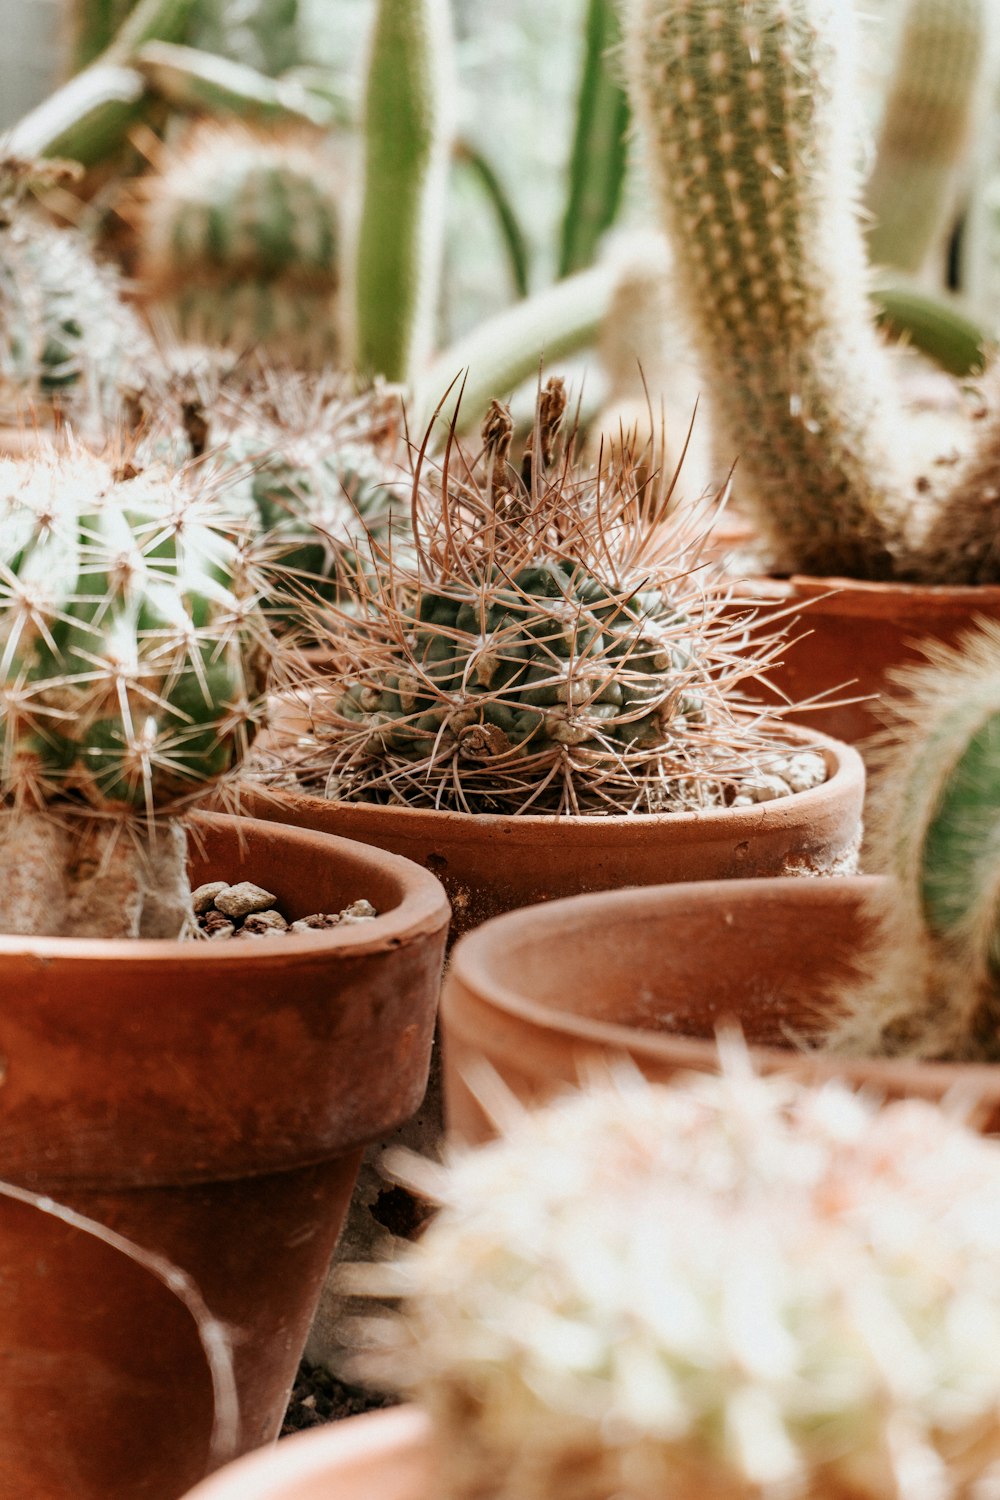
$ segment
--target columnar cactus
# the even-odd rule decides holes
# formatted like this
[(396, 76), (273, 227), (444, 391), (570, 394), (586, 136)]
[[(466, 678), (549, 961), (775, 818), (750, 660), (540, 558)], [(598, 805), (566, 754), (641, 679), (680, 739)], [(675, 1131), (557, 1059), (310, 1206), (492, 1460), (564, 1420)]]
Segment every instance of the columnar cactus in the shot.
[(880, 127), (876, 159), (865, 189), (865, 204), (871, 218), (868, 234), (869, 251), (875, 263), (917, 273), (923, 268), (930, 253), (943, 250), (971, 140), (988, 99), (991, 67), (996, 36), (995, 11), (988, 0), (908, 0), (902, 17), (895, 66)]
[(260, 579), (216, 494), (193, 491), (186, 477), (124, 465), (116, 470), (78, 448), (20, 463), (0, 462), (0, 813), (4, 876), (0, 893), (0, 931), (57, 934), (178, 936), (191, 905), (178, 813), (238, 765), (263, 717), (270, 639), (259, 610)]
[(355, 585), (359, 603), (354, 613), (319, 610), (309, 621), (321, 639), (325, 630), (347, 685), (331, 694), (329, 677), (312, 704), (314, 734), (301, 747), (299, 775), (307, 784), (347, 799), (395, 801), (474, 812), (625, 813), (718, 805), (742, 796), (747, 802), (789, 793), (798, 779), (825, 780), (822, 757), (807, 753), (794, 767), (752, 715), (742, 717), (740, 685), (762, 669), (769, 650), (747, 654), (742, 625), (722, 622), (720, 599), (702, 573), (694, 574), (694, 540), (680, 520), (670, 545), (661, 529), (668, 497), (653, 498), (636, 478), (630, 454), (612, 460), (599, 475), (575, 473), (557, 438), (566, 398), (560, 381), (552, 381), (540, 395), (535, 427), (517, 468), (511, 462), (512, 420), (496, 402), (484, 428), (480, 462), (451, 449), (441, 468), (440, 494), (415, 479), (413, 554), (395, 546), (374, 555)]
[(660, 206), (672, 240), (678, 281), (696, 333), (721, 449), (737, 460), (739, 489), (754, 503), (783, 568), (866, 578), (915, 577), (959, 583), (999, 577), (992, 539), (1000, 528), (1000, 421), (986, 423), (971, 458), (952, 485), (935, 467), (919, 422), (909, 421), (887, 352), (876, 337), (868, 304), (864, 239), (856, 207), (860, 192), (852, 128), (860, 111), (849, 78), (854, 8), (838, 0), (630, 0), (625, 46), (635, 109), (645, 132)]
[(260, 352), (310, 368), (329, 362), (338, 352), (337, 297), (342, 183), (323, 142), (310, 134), (263, 135), (240, 122), (204, 122), (194, 125), (144, 185), (144, 202), (140, 225), (138, 275), (141, 288), (152, 308), (166, 316), (186, 340)]
[(911, 670), (904, 679), (909, 694), (894, 703), (895, 731), (880, 775), (881, 805), (875, 827), (870, 864), (893, 878), (891, 889), (879, 903), (881, 942), (872, 954), (870, 979), (845, 999), (843, 1016), (829, 1042), (840, 1051), (925, 1058), (1000, 1060), (1000, 633), (993, 625), (965, 638), (960, 650), (938, 646), (930, 652), (932, 666)]
[(780, 1077), (759, 1080), (734, 1066), (727, 1076), (658, 1087), (636, 1081), (574, 1095), (511, 1122), (504, 1139), (437, 1165), (394, 1158), (390, 1167), (441, 1203), (422, 1236), (393, 1263), (356, 1273), (351, 1285), (402, 1297), (401, 1315), (378, 1321), (373, 1351), (355, 1357), (355, 1368), (418, 1399), (433, 1421), (436, 1489), (448, 1500), (599, 1500), (610, 1495), (659, 1500), (664, 1496), (849, 1495), (856, 1500), (913, 1500), (914, 1496), (969, 1497), (1000, 1464), (1000, 1291), (996, 1274), (996, 1239), (1000, 1222), (1000, 1148), (928, 1103), (907, 1101), (882, 1108), (836, 1083), (812, 1090)]

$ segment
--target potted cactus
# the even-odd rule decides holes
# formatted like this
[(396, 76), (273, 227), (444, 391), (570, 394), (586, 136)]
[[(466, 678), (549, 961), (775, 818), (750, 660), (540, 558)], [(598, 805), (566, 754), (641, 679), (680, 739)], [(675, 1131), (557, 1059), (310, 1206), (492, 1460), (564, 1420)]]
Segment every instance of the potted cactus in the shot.
[[(225, 512), (225, 491), (189, 471), (106, 462), (72, 446), (24, 462), (4, 461), (0, 481), (0, 744), (0, 1046), (5, 1062), (0, 1180), (56, 1201), (182, 1272), (216, 1322), (232, 1330), (236, 1407), (229, 1453), (256, 1446), (276, 1432), (365, 1143), (413, 1113), (425, 1088), (448, 906), (431, 876), (382, 852), (296, 830), (222, 816), (190, 817), (189, 808), (236, 771), (262, 721), (275, 646), (259, 603), (263, 585), (249, 547)], [(171, 1500), (226, 1455), (212, 1449), (213, 1394), (188, 1308), (96, 1247), (6, 1210), (0, 1221), (4, 1275), (1, 1401), (8, 1434), (0, 1469), (9, 1494), (139, 1495)], [(195, 941), (192, 887), (239, 886), (243, 903), (273, 893), (285, 913), (239, 943), (217, 923)], [(359, 898), (375, 907), (375, 919), (347, 924), (332, 917), (291, 934), (273, 928), (320, 913), (339, 913)], [(39, 1423), (37, 1414), (63, 1402), (73, 1389), (73, 1421)]]
[(412, 536), (405, 547), (373, 547), (367, 568), (358, 570), (351, 609), (321, 604), (311, 618), (316, 636), (325, 634), (338, 669), (317, 681), (308, 701), (308, 731), (283, 748), (265, 774), (272, 790), (253, 799), (254, 811), (304, 826), (340, 831), (410, 855), (440, 874), (452, 900), (456, 934), (500, 911), (581, 890), (745, 873), (843, 872), (854, 867), (862, 773), (856, 753), (823, 738), (765, 723), (742, 695), (741, 684), (780, 648), (749, 650), (746, 625), (720, 625), (717, 588), (683, 519), (666, 532), (667, 488), (638, 481), (630, 454), (618, 455), (598, 473), (575, 468), (561, 432), (566, 397), (559, 379), (540, 391), (535, 427), (515, 465), (510, 412), (494, 402), (478, 459), (451, 447), (436, 474), (425, 453), (414, 467)]
[(933, 1105), (908, 1101), (883, 1107), (836, 1084), (819, 1089), (755, 1076), (736, 1060), (723, 1076), (668, 1088), (627, 1081), (567, 1097), (543, 1111), (508, 1119), (505, 1138), (439, 1166), (413, 1162), (412, 1177), (441, 1204), (436, 1217), (405, 1255), (359, 1281), (403, 1298), (400, 1314), (375, 1326), (379, 1347), (354, 1360), (420, 1403), (408, 1411), (369, 1416), (245, 1461), (194, 1491), (191, 1500), (306, 1500), (388, 1493), (412, 1500), (433, 1494), (530, 1497), (687, 1494), (893, 1497), (970, 1495), (995, 1468), (1000, 1447), (995, 1241), (1000, 1201), (1000, 1149)]
[[(853, 7), (820, 0), (690, 0), (632, 0), (626, 17), (625, 44), (632, 100), (646, 142), (659, 208), (673, 245), (674, 269), (704, 371), (721, 459), (738, 459), (737, 482), (771, 548), (777, 582), (751, 581), (751, 592), (783, 611), (811, 604), (802, 621), (810, 630), (773, 680), (789, 697), (803, 699), (853, 680), (860, 694), (881, 691), (888, 668), (912, 657), (916, 637), (954, 639), (978, 614), (1000, 614), (996, 546), (1000, 431), (993, 408), (979, 424), (953, 412), (945, 423), (908, 416), (890, 353), (879, 341), (870, 309), (854, 130), (859, 114), (849, 70)], [(871, 704), (835, 708), (813, 721), (852, 741), (875, 723)], [(986, 26), (983, 7), (940, 6), (962, 13), (961, 24)]]

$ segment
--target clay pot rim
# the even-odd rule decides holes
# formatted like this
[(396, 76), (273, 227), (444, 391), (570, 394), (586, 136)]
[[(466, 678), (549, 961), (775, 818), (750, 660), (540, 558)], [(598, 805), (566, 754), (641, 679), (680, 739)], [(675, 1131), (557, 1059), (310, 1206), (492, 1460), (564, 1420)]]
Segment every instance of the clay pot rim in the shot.
[(600, 814), (471, 813), (355, 800), (329, 799), (300, 790), (254, 782), (250, 788), (254, 796), (277, 804), (320, 804), (346, 812), (356, 808), (369, 816), (384, 814), (416, 827), (430, 819), (439, 829), (465, 830), (482, 829), (487, 837), (495, 828), (519, 829), (532, 836), (558, 829), (561, 836), (579, 837), (599, 829), (624, 830), (671, 827), (720, 829), (737, 818), (752, 831), (771, 820), (776, 809), (793, 808), (802, 821), (819, 814), (825, 805), (840, 798), (851, 784), (864, 784), (865, 772), (862, 757), (855, 747), (804, 726), (768, 719), (764, 725), (799, 749), (815, 748), (823, 752), (828, 770), (827, 780), (818, 787), (748, 807), (719, 807), (687, 812)]
[(776, 597), (791, 598), (805, 594), (822, 596), (849, 593), (874, 596), (897, 595), (914, 599), (925, 595), (935, 599), (954, 599), (960, 603), (973, 603), (977, 598), (1000, 603), (1000, 584), (961, 585), (957, 584), (926, 584), (902, 581), (882, 581), (855, 579), (839, 575), (818, 575), (794, 573), (786, 575), (751, 574), (734, 581), (733, 587), (737, 599), (750, 603), (757, 592), (762, 590), (762, 602), (768, 602)]
[(273, 838), (277, 829), (293, 845), (321, 844), (329, 858), (363, 850), (366, 863), (376, 867), (398, 883), (403, 890), (399, 903), (367, 923), (286, 936), (278, 940), (235, 944), (205, 943), (164, 939), (114, 939), (0, 935), (0, 966), (5, 958), (29, 955), (45, 960), (57, 960), (100, 965), (168, 962), (174, 966), (211, 961), (261, 970), (275, 965), (287, 970), (289, 960), (307, 960), (328, 954), (362, 956), (396, 946), (420, 933), (438, 929), (450, 919), (450, 902), (436, 877), (414, 861), (347, 837), (233, 814), (197, 813), (190, 818), (190, 828), (236, 825), (248, 831), (257, 828)]
[(298, 1487), (318, 1481), (329, 1482), (333, 1496), (336, 1471), (384, 1455), (430, 1450), (430, 1422), (425, 1412), (413, 1404), (375, 1411), (287, 1437), (272, 1447), (247, 1454), (199, 1484), (183, 1500), (293, 1500)]
[[(885, 877), (869, 876), (797, 878), (784, 876), (674, 883), (584, 894), (503, 913), (460, 937), (452, 951), (439, 1009), (446, 1026), (460, 1029), (459, 1013), (471, 1002), (458, 991), (465, 988), (472, 1001), (580, 1045), (619, 1054), (636, 1054), (700, 1072), (717, 1070), (716, 1041), (668, 1031), (659, 1032), (593, 1019), (539, 1001), (494, 979), (491, 958), (498, 949), (508, 953), (523, 932), (528, 941), (549, 932), (554, 939), (567, 919), (589, 919), (590, 926), (623, 907), (635, 915), (637, 906), (663, 918), (672, 906), (681, 907), (693, 900), (738, 902), (742, 894), (752, 889), (759, 898), (790, 898), (796, 905), (823, 907), (836, 893), (848, 900), (867, 899)], [(771, 1045), (751, 1044), (750, 1051), (762, 1071), (807, 1070), (814, 1079), (846, 1078), (854, 1085), (941, 1097), (957, 1087), (974, 1102), (1000, 1095), (1000, 1065), (920, 1062), (898, 1059), (847, 1059)]]

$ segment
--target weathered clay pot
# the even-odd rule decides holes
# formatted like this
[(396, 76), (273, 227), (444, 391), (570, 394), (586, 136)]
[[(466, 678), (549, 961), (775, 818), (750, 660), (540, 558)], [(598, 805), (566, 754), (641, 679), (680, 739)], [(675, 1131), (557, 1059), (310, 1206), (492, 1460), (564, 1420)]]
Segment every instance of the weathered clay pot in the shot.
[[(383, 914), (370, 924), (266, 940), (204, 944), (0, 937), (0, 1179), (51, 1197), (173, 1263), (195, 1282), (211, 1314), (230, 1329), (240, 1409), (233, 1453), (256, 1448), (276, 1434), (365, 1143), (403, 1121), (418, 1105), (425, 1086), (448, 913), (441, 887), (426, 872), (380, 851), (294, 829), (215, 816), (191, 820), (194, 880), (254, 878), (276, 892), (287, 915), (339, 908), (363, 895)], [(208, 1471), (213, 1407), (207, 1364), (189, 1312), (154, 1277), (107, 1245), (30, 1207), (0, 1200), (0, 1495), (35, 1500), (173, 1500)]]
[(799, 703), (826, 692), (836, 699), (859, 698), (867, 700), (790, 714), (789, 718), (854, 745), (882, 727), (878, 701), (888, 690), (898, 692), (888, 679), (891, 671), (925, 660), (919, 644), (928, 640), (951, 644), (982, 619), (1000, 620), (1000, 586), (944, 587), (873, 583), (846, 579), (794, 576), (786, 580), (754, 577), (736, 587), (728, 615), (745, 614), (752, 600), (763, 625), (773, 614), (790, 623), (790, 641), (781, 664), (768, 669), (768, 683), (758, 686), (761, 701)]
[(445, 886), (453, 908), (452, 938), (502, 912), (579, 893), (673, 881), (780, 875), (848, 873), (855, 868), (864, 791), (864, 766), (855, 750), (798, 728), (789, 735), (793, 742), (818, 746), (826, 756), (831, 775), (822, 787), (748, 808), (730, 808), (691, 814), (571, 817), (477, 815), (333, 801), (288, 792), (248, 791), (245, 804), (253, 815), (355, 838), (410, 858), (436, 874)]
[(840, 880), (773, 880), (710, 882), (590, 895), (504, 915), (465, 937), (454, 949), (442, 997), (445, 1111), (450, 1136), (473, 1143), (492, 1134), (490, 1118), (476, 1091), (487, 1062), (517, 1097), (539, 1103), (578, 1081), (588, 1067), (610, 1055), (630, 1055), (647, 1077), (663, 1081), (684, 1068), (711, 1072), (717, 1065), (715, 1031), (725, 1020), (738, 1022), (762, 1070), (786, 1070), (809, 1080), (837, 1075), (875, 1087), (887, 1097), (910, 1095), (938, 1098), (958, 1083), (981, 1103), (986, 1127), (1000, 1129), (1000, 1068), (874, 1060), (854, 1062), (799, 1050), (788, 1039), (819, 1034), (830, 1011), (830, 988), (849, 975), (872, 938), (864, 900), (875, 884), (869, 877)]
[(285, 1439), (275, 1446), (237, 1461), (197, 1487), (183, 1500), (426, 1500), (434, 1493), (432, 1449), (428, 1419), (417, 1407), (407, 1406), (365, 1415)]

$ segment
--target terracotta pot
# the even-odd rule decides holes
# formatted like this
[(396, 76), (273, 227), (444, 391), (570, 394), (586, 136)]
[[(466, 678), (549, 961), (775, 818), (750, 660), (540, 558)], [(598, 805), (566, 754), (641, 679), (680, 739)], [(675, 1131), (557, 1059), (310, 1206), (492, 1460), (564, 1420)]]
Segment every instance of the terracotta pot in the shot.
[(8, 427), (0, 425), (0, 457), (19, 459), (29, 457), (38, 448), (39, 433), (33, 428), (27, 429), (20, 427)]
[(852, 1062), (793, 1049), (787, 1038), (821, 1033), (832, 987), (849, 975), (872, 938), (864, 901), (876, 884), (871, 877), (836, 880), (773, 880), (709, 882), (589, 895), (504, 915), (462, 939), (453, 952), (442, 996), (445, 1110), (449, 1133), (462, 1141), (476, 1142), (493, 1134), (488, 1114), (475, 1092), (486, 1062), (518, 1098), (536, 1104), (580, 1079), (583, 1070), (610, 1055), (630, 1055), (649, 1079), (665, 1080), (681, 1069), (712, 1071), (717, 1065), (715, 1031), (727, 1019), (739, 1023), (760, 1067), (816, 1080), (838, 1074), (890, 1097), (916, 1095), (938, 1099), (957, 1084), (982, 1103), (983, 1125), (1000, 1129), (1000, 1068), (874, 1060)]
[(418, 1408), (409, 1406), (368, 1414), (287, 1438), (268, 1450), (243, 1458), (197, 1487), (184, 1500), (425, 1500), (434, 1493), (432, 1452), (428, 1419)]
[(730, 808), (691, 814), (574, 817), (478, 815), (334, 801), (282, 791), (248, 791), (245, 802), (252, 815), (353, 837), (412, 859), (441, 878), (453, 907), (452, 938), (502, 912), (583, 892), (672, 881), (797, 874), (847, 873), (856, 868), (865, 773), (857, 751), (799, 728), (790, 735), (794, 743), (817, 745), (826, 757), (831, 776), (822, 787), (748, 808)]
[(790, 643), (781, 664), (768, 670), (768, 685), (758, 685), (762, 702), (802, 702), (825, 692), (836, 698), (863, 698), (867, 701), (791, 714), (789, 718), (854, 745), (882, 727), (878, 699), (893, 687), (888, 678), (892, 670), (924, 661), (919, 643), (928, 639), (951, 644), (982, 619), (1000, 620), (1000, 586), (937, 587), (863, 582), (848, 579), (795, 576), (789, 579), (752, 578), (737, 586), (728, 615), (745, 614), (750, 601), (759, 602), (758, 615), (764, 623), (770, 616), (791, 613)]
[[(240, 1412), (233, 1452), (247, 1451), (275, 1436), (366, 1142), (396, 1126), (418, 1106), (425, 1086), (448, 912), (441, 887), (422, 870), (380, 851), (278, 825), (214, 816), (191, 820), (194, 880), (254, 878), (270, 887), (293, 918), (365, 895), (383, 914), (370, 924), (281, 939), (208, 944), (0, 937), (0, 1179), (47, 1195), (177, 1265), (196, 1283), (212, 1315), (231, 1330)], [(109, 1246), (24, 1205), (0, 1201), (0, 1494), (26, 1500), (171, 1500), (209, 1471), (213, 1404), (206, 1362), (189, 1312), (157, 1280)]]

